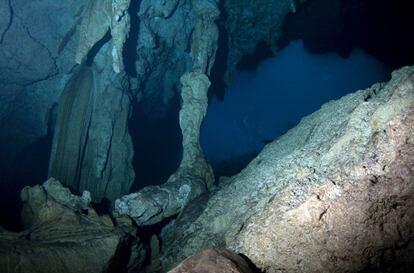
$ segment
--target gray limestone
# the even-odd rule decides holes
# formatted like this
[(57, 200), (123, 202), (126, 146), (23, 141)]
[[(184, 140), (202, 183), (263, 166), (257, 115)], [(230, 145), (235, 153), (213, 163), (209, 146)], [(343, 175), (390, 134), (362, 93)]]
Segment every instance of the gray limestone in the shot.
[[(267, 272), (356, 272), (366, 266), (376, 268), (380, 262), (382, 246), (376, 244), (376, 238), (384, 237), (383, 248), (391, 248), (395, 244), (404, 244), (414, 236), (411, 227), (414, 221), (413, 179), (414, 173), (413, 151), (414, 117), (414, 68), (407, 67), (393, 73), (393, 78), (388, 84), (379, 83), (366, 90), (359, 91), (323, 105), (320, 110), (302, 119), (299, 125), (271, 143), (240, 173), (230, 178), (221, 179), (220, 188), (213, 192), (203, 211), (198, 210), (199, 205), (190, 203), (162, 237), (164, 244), (160, 260), (166, 270), (178, 262), (202, 249), (214, 247), (228, 247), (251, 258), (254, 263)], [(187, 214), (191, 215), (191, 224), (179, 220)], [(387, 210), (397, 203), (399, 210)], [(406, 247), (400, 253), (409, 253), (410, 246)], [(404, 234), (402, 238), (395, 232), (397, 228)], [(373, 249), (370, 253), (364, 252), (366, 248)], [(194, 216), (192, 212), (192, 205), (197, 212)], [(379, 229), (387, 225), (387, 231)]]
[[(24, 203), (22, 213), (23, 221), (26, 225), (23, 231), (16, 233), (0, 229), (0, 272), (20, 273), (31, 272), (92, 273), (112, 272), (117, 265), (114, 261), (121, 259), (118, 255), (128, 249), (123, 249), (126, 240), (134, 234), (130, 221), (124, 221), (115, 227), (109, 216), (98, 216), (94, 209), (89, 206), (90, 199), (86, 191), (82, 196), (74, 195), (58, 181), (52, 178), (41, 185), (23, 188), (21, 195)], [(145, 253), (138, 239), (132, 243), (134, 247), (134, 253), (139, 256), (134, 262), (135, 267), (138, 271), (142, 264)]]
[[(49, 175), (56, 178), (66, 185), (70, 186), (79, 191), (89, 190), (94, 201), (99, 202), (104, 198), (114, 200), (123, 194), (127, 193), (134, 180), (134, 174), (131, 163), (133, 154), (132, 143), (128, 131), (127, 124), (130, 108), (130, 101), (125, 89), (122, 85), (123, 79), (120, 74), (113, 73), (111, 67), (107, 65), (102, 67), (95, 65), (91, 67), (81, 65), (74, 74), (73, 78), (69, 81), (60, 100), (58, 109), (57, 120), (49, 170)], [(105, 61), (111, 58), (104, 58)]]

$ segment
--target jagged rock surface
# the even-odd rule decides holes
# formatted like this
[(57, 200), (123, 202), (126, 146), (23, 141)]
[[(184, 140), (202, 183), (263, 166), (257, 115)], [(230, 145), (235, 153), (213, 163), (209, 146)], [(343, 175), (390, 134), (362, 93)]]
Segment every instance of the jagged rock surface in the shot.
[(191, 203), (173, 225), (168, 226), (169, 232), (163, 233), (163, 249), (160, 260), (165, 270), (183, 259), (204, 248), (226, 246), (249, 257), (258, 267), (267, 272), (359, 272), (364, 269), (379, 270), (377, 268), (397, 270), (400, 263), (402, 270), (410, 268), (412, 249), (414, 214), (413, 186), (414, 168), (414, 68), (407, 67), (393, 73), (393, 79), (388, 84), (376, 84), (371, 88), (348, 95), (339, 100), (324, 104), (320, 110), (302, 120), (299, 125), (266, 147), (239, 175), (221, 180), (220, 189), (210, 198), (202, 211), (196, 216), (191, 224), (181, 222), (180, 218), (191, 211)]
[[(237, 65), (243, 56), (249, 54), (254, 54), (257, 45), (261, 42), (264, 42), (271, 47), (274, 52), (276, 52), (277, 46), (277, 42), (281, 35), (281, 26), (286, 15), (290, 12), (295, 12), (296, 8), (296, 0), (275, 0), (271, 1), (265, 0), (258, 0), (254, 1), (248, 0), (226, 0), (223, 7), (228, 15), (225, 25), (228, 35), (228, 43), (229, 53), (227, 63), (227, 71), (224, 79), (230, 82)], [(305, 0), (299, 1), (304, 3)]]
[(76, 56), (76, 62), (80, 64), (85, 61), (86, 57), (92, 48), (98, 41), (102, 39), (107, 32), (110, 31), (112, 37), (111, 42), (112, 47), (111, 52), (113, 62), (112, 63), (113, 70), (117, 73), (123, 72), (124, 66), (122, 56), (124, 44), (128, 36), (130, 25), (130, 18), (127, 10), (128, 10), (130, 4), (130, 0), (91, 0), (88, 4), (84, 13), (81, 25), (79, 44)]
[(0, 231), (0, 271), (5, 273), (46, 272), (79, 273), (105, 272), (110, 269), (119, 258), (118, 256), (122, 251), (123, 244), (126, 239), (126, 232), (114, 227), (109, 216), (98, 216), (94, 210), (88, 205), (87, 193), (80, 197), (73, 195), (56, 180), (50, 179), (41, 186), (27, 187), (22, 192), (22, 197), (24, 202), (23, 219), (28, 225), (26, 229), (19, 233), (13, 233), (4, 230)]
[[(214, 62), (214, 58), (217, 46), (217, 39), (218, 33), (216, 25), (211, 23), (220, 15), (217, 6), (217, 0), (197, 0), (193, 1), (173, 0), (143, 0), (138, 8), (137, 15), (139, 20), (136, 49), (137, 53), (135, 67), (143, 100), (141, 106), (148, 114), (149, 119), (156, 119), (164, 114), (165, 106), (180, 90), (180, 78), (185, 72), (203, 70), (202, 72), (208, 74)], [(199, 66), (202, 64), (207, 67)], [(202, 54), (197, 56), (193, 54)]]

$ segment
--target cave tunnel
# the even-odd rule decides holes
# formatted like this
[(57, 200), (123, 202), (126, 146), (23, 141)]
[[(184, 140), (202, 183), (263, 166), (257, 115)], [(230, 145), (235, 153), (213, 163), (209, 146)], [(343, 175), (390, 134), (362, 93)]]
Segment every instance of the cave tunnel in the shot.
[[(338, 1), (317, 0), (298, 5), (297, 10), (286, 17), (282, 26), (282, 35), (277, 45), (277, 54), (273, 53), (266, 41), (260, 42), (253, 53), (246, 55), (240, 60), (234, 80), (227, 86), (223, 79), (223, 74), (226, 69), (227, 47), (228, 39), (223, 25), (228, 15), (222, 7), (219, 23), (220, 34), (216, 62), (211, 73), (212, 85), (209, 90), (210, 96), (209, 107), (202, 127), (201, 141), (204, 152), (214, 169), (216, 177), (234, 175), (242, 169), (258, 154), (265, 144), (280, 136), (300, 122), (301, 118), (320, 108), (322, 104), (358, 90), (367, 88), (377, 82), (384, 82), (390, 79), (392, 70), (414, 62), (412, 50), (414, 45), (410, 38), (410, 16), (407, 11), (408, 5), (403, 1), (364, 1), (344, 0)], [(170, 127), (168, 145), (141, 145), (136, 137), (136, 147), (145, 147), (145, 151), (136, 149), (135, 169), (140, 171), (133, 189), (137, 189), (149, 184), (162, 184), (179, 164), (180, 138), (178, 123), (179, 101), (176, 97), (169, 109), (170, 113), (166, 119), (159, 121), (164, 128)], [(155, 130), (152, 136), (145, 137), (156, 143), (160, 133)], [(166, 160), (161, 161), (150, 159), (162, 155)], [(139, 132), (138, 125), (134, 125), (132, 131)], [(143, 123), (132, 118), (131, 124)], [(160, 174), (154, 175), (156, 168)], [(147, 154), (155, 155), (146, 158)]]
[[(265, 41), (259, 42), (255, 52), (245, 55), (239, 63), (237, 72), (229, 86), (224, 83), (225, 60), (228, 52), (226, 31), (224, 25), (228, 15), (223, 11), (219, 21), (220, 37), (216, 63), (211, 74), (212, 85), (208, 111), (202, 129), (201, 141), (206, 157), (212, 163), (216, 177), (236, 174), (269, 142), (275, 139), (297, 124), (302, 117), (316, 110), (324, 103), (360, 89), (366, 88), (376, 82), (388, 80), (393, 69), (414, 63), (412, 18), (408, 1), (343, 0), (339, 1), (315, 0), (299, 4), (296, 11), (286, 17), (282, 26), (282, 34), (276, 45), (270, 45)], [(177, 93), (167, 107), (166, 116), (153, 123), (142, 111), (139, 103), (133, 103), (133, 111), (128, 123), (134, 146), (135, 155), (133, 161), (136, 179), (131, 191), (150, 185), (162, 184), (176, 170), (181, 158), (181, 135), (178, 123), (180, 99)], [(14, 204), (23, 186), (41, 183), (46, 179), (48, 157), (50, 153), (52, 131), (21, 153), (15, 161), (28, 166), (23, 174), (12, 168), (1, 177), (14, 187), (1, 190), (9, 196), (2, 200), (2, 206)], [(137, 35), (131, 35), (125, 46), (124, 58), (127, 72), (132, 76), (137, 76), (134, 66)], [(11, 229), (18, 229), (19, 205), (1, 213), (0, 224)], [(130, 7), (132, 15), (138, 9), (138, 0)], [(136, 33), (139, 23), (131, 24), (132, 33)], [(270, 47), (277, 47), (276, 53)]]
[[(241, 0), (113, 1), (63, 1), (57, 5), (42, 1), (25, 5), (10, 0), (0, 4), (0, 64), (0, 268), (25, 269), (34, 265), (35, 272), (47, 272), (60, 266), (62, 272), (165, 272), (176, 265), (185, 265), (187, 258), (203, 249), (230, 250), (256, 272), (406, 272), (392, 269), (412, 268), (414, 251), (413, 212), (414, 90), (414, 43), (414, 21), (412, 4), (405, 0)], [(59, 20), (49, 14), (49, 10), (63, 13)]]

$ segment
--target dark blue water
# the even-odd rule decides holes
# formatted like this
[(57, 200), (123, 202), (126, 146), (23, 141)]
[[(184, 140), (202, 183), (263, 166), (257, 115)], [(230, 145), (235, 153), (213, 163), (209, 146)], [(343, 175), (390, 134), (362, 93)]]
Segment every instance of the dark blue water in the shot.
[(376, 82), (390, 80), (390, 71), (378, 61), (361, 50), (354, 50), (349, 58), (345, 59), (334, 53), (313, 55), (307, 52), (303, 47), (302, 40), (292, 42), (274, 58), (263, 61), (256, 71), (238, 72), (231, 87), (226, 91), (224, 101), (219, 101), (214, 98), (211, 100), (202, 130), (201, 142), (207, 158), (214, 166), (224, 161), (258, 153), (263, 147), (265, 143), (279, 136), (298, 123), (301, 118), (319, 109), (322, 104), (330, 100), (337, 99), (348, 93), (367, 88)]

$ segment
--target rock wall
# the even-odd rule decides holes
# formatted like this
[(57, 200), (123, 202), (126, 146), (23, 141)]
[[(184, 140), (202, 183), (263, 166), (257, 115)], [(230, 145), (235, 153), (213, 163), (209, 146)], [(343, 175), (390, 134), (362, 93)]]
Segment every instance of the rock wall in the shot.
[[(393, 73), (392, 81), (385, 84), (377, 84), (370, 88), (348, 95), (337, 101), (327, 103), (318, 111), (303, 119), (299, 125), (267, 146), (241, 173), (230, 178), (220, 178), (220, 188), (213, 192), (202, 210), (198, 209), (200, 204), (189, 204), (177, 220), (163, 234), (163, 250), (160, 260), (166, 270), (172, 265), (202, 249), (224, 246), (246, 255), (262, 270), (269, 272), (359, 272), (363, 270), (407, 270), (411, 264), (414, 213), (413, 187), (414, 167), (413, 157), (414, 115), (414, 68), (407, 67)], [(191, 222), (181, 221), (181, 217), (193, 220)]]
[(5, 164), (11, 164), (19, 152), (32, 143), (40, 136), (46, 135), (48, 128), (48, 121), (52, 107), (57, 101), (62, 91), (66, 81), (75, 65), (74, 58), (76, 47), (75, 38), (85, 0), (65, 1), (59, 4), (55, 1), (42, 0), (37, 2), (20, 0), (13, 1), (9, 0), (1, 0), (0, 5), (0, 61), (0, 143), (2, 152), (0, 156), (0, 160), (6, 170), (14, 167)]

